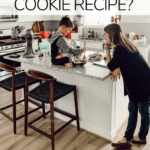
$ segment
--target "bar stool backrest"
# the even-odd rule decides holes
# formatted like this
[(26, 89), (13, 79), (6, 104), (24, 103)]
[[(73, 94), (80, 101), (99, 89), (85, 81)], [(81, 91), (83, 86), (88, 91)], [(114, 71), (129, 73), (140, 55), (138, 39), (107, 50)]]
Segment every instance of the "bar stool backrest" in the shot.
[(12, 72), (13, 73), (18, 71), (13, 67), (7, 64), (0, 62), (0, 69), (4, 71)]
[(51, 102), (51, 104), (54, 100), (53, 85), (53, 81), (55, 81), (57, 80), (53, 77), (45, 73), (33, 70), (29, 70), (26, 74), (27, 74), (26, 79), (26, 86), (25, 93), (27, 93), (26, 95), (26, 99), (27, 99), (28, 91), (28, 77), (34, 78), (38, 80), (49, 81), (50, 81), (50, 98), (49, 102)]
[(54, 77), (42, 72), (37, 71), (33, 70), (29, 70), (26, 74), (28, 74), (26, 75), (32, 78), (34, 78), (38, 80), (49, 81), (56, 81), (56, 79)]
[(11, 72), (12, 72), (12, 86), (11, 90), (14, 94), (15, 92), (15, 72), (18, 72), (15, 68), (7, 64), (0, 62), (0, 69), (4, 71)]

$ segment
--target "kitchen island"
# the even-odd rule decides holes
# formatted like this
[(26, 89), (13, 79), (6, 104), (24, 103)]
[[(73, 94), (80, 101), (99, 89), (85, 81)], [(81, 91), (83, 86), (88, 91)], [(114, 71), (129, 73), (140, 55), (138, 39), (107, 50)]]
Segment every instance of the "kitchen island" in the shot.
[[(37, 70), (51, 75), (57, 79), (58, 81), (77, 86), (77, 93), (79, 112), (79, 116), (80, 124), (81, 128), (85, 129), (102, 137), (111, 141), (116, 135), (117, 130), (119, 129), (127, 118), (128, 114), (127, 106), (128, 104), (128, 97), (124, 97), (123, 92), (123, 83), (122, 78), (116, 82), (114, 82), (110, 79), (109, 68), (97, 66), (88, 61), (84, 66), (78, 66), (71, 68), (64, 66), (57, 66), (52, 64), (50, 56), (46, 56), (42, 57), (35, 56), (35, 58), (23, 58), (23, 53), (18, 53), (22, 56), (18, 58), (10, 58), (8, 55), (3, 58), (19, 62), (21, 62), (21, 69), (27, 70), (32, 69)], [(73, 93), (71, 93), (59, 100), (54, 103), (55, 107), (66, 111), (72, 114), (75, 114), (74, 103)], [(57, 113), (55, 113), (55, 117), (57, 117), (65, 121), (68, 121), (68, 118)], [(94, 52), (87, 51), (86, 54), (87, 55)], [(48, 110), (50, 105), (45, 105)], [(72, 124), (76, 125), (75, 120)], [(34, 87), (32, 85), (29, 90)], [(33, 104), (29, 106), (34, 107)]]

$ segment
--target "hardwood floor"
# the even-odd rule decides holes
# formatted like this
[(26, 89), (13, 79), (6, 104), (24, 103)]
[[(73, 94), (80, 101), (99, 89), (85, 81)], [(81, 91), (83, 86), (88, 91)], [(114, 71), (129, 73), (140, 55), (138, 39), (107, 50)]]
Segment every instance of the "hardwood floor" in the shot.
[[(17, 121), (17, 133), (15, 136), (13, 133), (13, 125), (11, 121), (10, 121), (1, 114), (0, 115), (0, 150), (51, 150), (51, 140), (42, 135), (29, 128), (28, 129), (28, 136), (24, 136), (24, 118), (21, 119)], [(82, 129), (80, 130), (82, 131), (77, 131), (76, 127), (72, 125), (70, 125), (67, 127), (55, 136), (55, 149), (58, 150), (116, 150), (111, 147), (111, 143), (101, 138)], [(4, 89), (0, 88), (0, 107), (2, 107), (6, 105), (11, 104), (11, 93), (4, 90)], [(35, 126), (40, 128), (41, 129), (50, 133), (50, 120), (48, 115), (46, 119), (42, 119), (35, 123), (34, 124)], [(148, 142), (148, 144), (144, 145), (133, 144), (132, 149), (133, 150), (150, 150), (150, 132), (147, 138)], [(123, 137), (127, 122), (127, 120), (124, 125), (122, 127), (113, 141), (113, 142), (117, 142), (118, 141)], [(18, 103), (17, 108), (17, 116), (23, 115), (24, 111), (24, 105)], [(56, 130), (65, 123), (65, 122), (59, 119), (55, 118), (55, 130)], [(29, 122), (33, 118), (42, 113), (40, 112), (35, 112), (29, 116)], [(10, 109), (5, 110), (11, 117), (12, 115), (12, 108), (8, 108)], [(17, 92), (17, 99), (18, 101), (21, 97), (21, 90)], [(135, 134), (137, 134), (140, 124), (140, 116), (139, 119)], [(31, 108), (28, 109), (31, 110)]]

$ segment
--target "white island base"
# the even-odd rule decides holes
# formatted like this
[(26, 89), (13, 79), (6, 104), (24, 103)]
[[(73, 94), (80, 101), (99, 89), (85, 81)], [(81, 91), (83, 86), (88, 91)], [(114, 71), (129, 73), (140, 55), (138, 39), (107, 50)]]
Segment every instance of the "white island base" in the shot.
[[(113, 82), (110, 78), (110, 76), (103, 80), (98, 79), (85, 76), (77, 74), (67, 72), (44, 67), (32, 64), (22, 63), (21, 64), (21, 68), (27, 71), (31, 69), (37, 70), (51, 75), (56, 78), (57, 78), (57, 81), (63, 82), (69, 84), (76, 85), (77, 89), (77, 97), (78, 101), (79, 115), (80, 127), (91, 132), (100, 136), (110, 141), (116, 136), (116, 133), (120, 128), (127, 118), (128, 116), (128, 96), (124, 97), (124, 90), (122, 76), (120, 80), (118, 78), (117, 82)], [(73, 92), (58, 100), (54, 102), (54, 107), (61, 109), (72, 114), (75, 114), (74, 99)], [(67, 121), (70, 119), (66, 117), (56, 112), (55, 112), (54, 116), (61, 119), (62, 120)], [(46, 110), (50, 110), (49, 105), (45, 104)], [(35, 105), (31, 104), (28, 105), (35, 108)], [(76, 121), (75, 121), (71, 123), (75, 125), (76, 125)], [(33, 88), (33, 86), (32, 85), (29, 89)]]

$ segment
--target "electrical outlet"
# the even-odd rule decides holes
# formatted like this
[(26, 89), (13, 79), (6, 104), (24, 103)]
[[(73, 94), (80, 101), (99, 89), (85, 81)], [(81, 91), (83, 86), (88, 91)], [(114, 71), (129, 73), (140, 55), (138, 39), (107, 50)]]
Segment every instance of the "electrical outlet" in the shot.
[(103, 85), (103, 92), (104, 94), (108, 94), (108, 85), (104, 84)]

